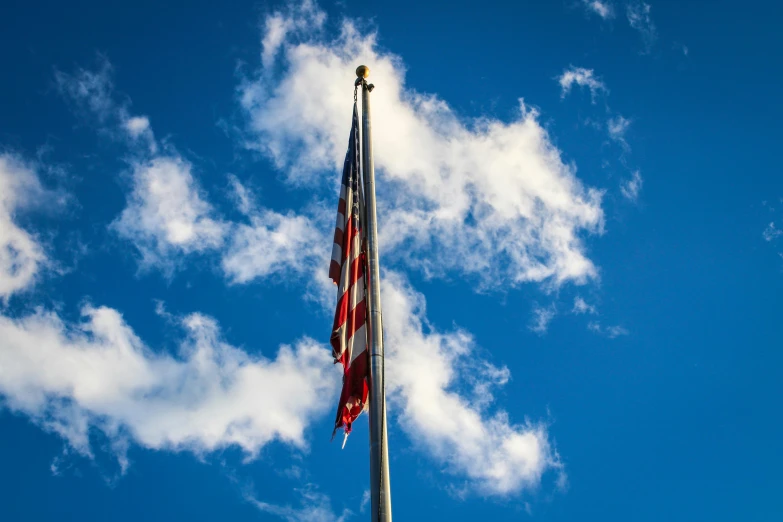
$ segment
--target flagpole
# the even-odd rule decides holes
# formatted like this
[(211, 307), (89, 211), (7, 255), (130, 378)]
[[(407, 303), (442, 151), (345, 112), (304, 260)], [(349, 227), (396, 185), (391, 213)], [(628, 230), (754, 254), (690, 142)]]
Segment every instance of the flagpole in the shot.
[(364, 188), (367, 237), (368, 291), (367, 307), (368, 311), (368, 343), (370, 350), (370, 400), (369, 417), (370, 431), (371, 517), (372, 522), (392, 522), (387, 437), (384, 371), (384, 356), (377, 233), (374, 164), (373, 160), (369, 95), (375, 86), (367, 83), (366, 79), (369, 75), (369, 67), (359, 66), (356, 71), (357, 78), (356, 83), (362, 87), (362, 165)]

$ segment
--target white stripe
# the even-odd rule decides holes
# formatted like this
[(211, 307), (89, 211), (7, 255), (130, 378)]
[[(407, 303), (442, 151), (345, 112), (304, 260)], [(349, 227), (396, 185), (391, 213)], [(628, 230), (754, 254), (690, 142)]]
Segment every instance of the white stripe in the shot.
[(366, 350), (366, 328), (364, 323), (354, 334), (351, 340), (351, 351), (352, 349), (350, 362), (352, 363), (358, 356)]
[(333, 248), (332, 255), (331, 259), (339, 264), (341, 264), (340, 263), (342, 259), (342, 247), (336, 243), (333, 243)]
[(348, 332), (347, 330), (348, 320), (336, 330), (340, 339), (340, 347), (343, 349), (336, 355), (339, 357), (348, 350), (351, 362), (359, 354), (366, 349), (366, 317), (365, 322), (356, 330), (349, 340), (347, 337)]
[(344, 231), (346, 222), (345, 221), (345, 216), (341, 213), (337, 212), (336, 228), (338, 228)]
[[(353, 242), (350, 259), (347, 260), (342, 264), (341, 269), (340, 283), (338, 295), (344, 294), (348, 289), (351, 282), (348, 279), (350, 267), (360, 254), (360, 248), (361, 242), (360, 234), (357, 233)], [(334, 259), (339, 263), (341, 259)], [(342, 256), (342, 251), (340, 251), (340, 255)]]
[(353, 239), (352, 250), (352, 259), (356, 259), (360, 255), (361, 251), (361, 230), (357, 229)]
[(363, 275), (358, 278), (351, 289), (351, 297), (349, 307), (352, 311), (356, 306), (356, 304), (360, 302), (365, 298), (364, 279)]

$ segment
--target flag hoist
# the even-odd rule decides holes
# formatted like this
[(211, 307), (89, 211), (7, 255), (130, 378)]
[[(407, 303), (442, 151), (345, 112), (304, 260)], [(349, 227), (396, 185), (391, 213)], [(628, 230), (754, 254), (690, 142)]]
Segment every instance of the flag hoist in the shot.
[[(376, 215), (375, 185), (370, 116), (370, 94), (375, 86), (367, 83), (370, 68), (360, 65), (356, 71), (352, 125), (343, 173), (329, 276), (338, 287), (338, 299), (330, 342), (335, 360), (342, 364), (344, 371), (343, 386), (338, 406), (334, 432), (343, 427), (346, 440), (355, 420), (365, 409), (369, 409), (370, 440), (371, 512), (373, 522), (392, 522), (388, 458), (384, 371), (384, 357)], [(358, 88), (362, 94), (362, 120), (360, 131), (357, 103)]]

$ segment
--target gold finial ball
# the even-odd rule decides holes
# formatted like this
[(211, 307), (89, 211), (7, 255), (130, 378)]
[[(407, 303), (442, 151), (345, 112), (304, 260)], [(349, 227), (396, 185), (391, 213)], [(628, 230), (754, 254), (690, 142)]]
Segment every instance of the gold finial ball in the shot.
[(369, 67), (368, 67), (364, 65), (360, 65), (356, 70), (356, 76), (359, 78), (363, 78), (365, 79), (369, 77), (369, 73), (370, 73)]

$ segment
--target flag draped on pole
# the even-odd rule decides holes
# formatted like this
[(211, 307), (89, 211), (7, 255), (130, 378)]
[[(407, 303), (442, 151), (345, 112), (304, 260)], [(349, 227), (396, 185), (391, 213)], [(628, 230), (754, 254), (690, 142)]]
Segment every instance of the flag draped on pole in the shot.
[(352, 424), (366, 407), (369, 393), (369, 358), (366, 335), (365, 265), (366, 261), (362, 246), (363, 203), (359, 173), (359, 140), (357, 107), (355, 102), (348, 150), (345, 159), (329, 275), (338, 288), (338, 298), (330, 342), (332, 346), (335, 363), (340, 362), (344, 368), (343, 387), (338, 406), (333, 435), (341, 426), (347, 435), (351, 432)]

